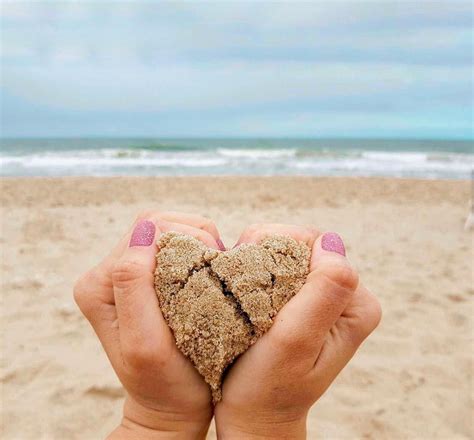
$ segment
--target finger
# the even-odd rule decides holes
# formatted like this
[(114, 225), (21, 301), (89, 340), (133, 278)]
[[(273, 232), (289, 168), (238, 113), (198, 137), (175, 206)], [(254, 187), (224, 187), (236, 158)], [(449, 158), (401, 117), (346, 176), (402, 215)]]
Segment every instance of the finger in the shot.
[[(144, 219), (152, 220), (156, 222), (160, 220), (169, 219), (174, 219), (182, 221), (184, 226), (179, 226), (178, 224), (164, 221), (162, 227), (164, 231), (173, 230), (194, 236), (214, 248), (222, 248), (217, 241), (212, 239), (216, 234), (217, 229), (213, 223), (202, 217), (171, 212), (146, 211), (138, 215), (135, 221), (114, 247), (110, 253), (93, 269), (85, 274), (82, 278), (88, 278), (87, 282), (81, 278), (80, 284), (81, 292), (86, 292), (88, 297), (86, 302), (83, 294), (80, 295), (82, 304), (96, 302), (113, 305), (115, 302), (112, 285), (111, 274), (114, 266), (127, 247), (133, 230), (138, 222)], [(92, 286), (97, 283), (97, 288), (89, 289), (91, 288), (83, 289), (86, 284)], [(196, 229), (202, 229), (204, 233), (201, 233)], [(95, 299), (93, 295), (99, 295)], [(186, 223), (190, 228), (185, 227)]]
[(268, 236), (277, 235), (289, 236), (297, 241), (306, 243), (310, 248), (319, 235), (319, 231), (313, 227), (295, 225), (275, 224), (257, 224), (249, 227), (243, 232), (235, 246), (237, 246), (243, 243), (258, 243)]
[(129, 244), (115, 265), (112, 274), (113, 287), (119, 326), (120, 345), (124, 361), (133, 367), (142, 368), (145, 362), (152, 362), (157, 359), (158, 355), (167, 356), (165, 352), (166, 348), (170, 347), (171, 333), (161, 313), (154, 287), (155, 256), (157, 251), (155, 240), (157, 229), (154, 223), (148, 220), (140, 220), (131, 234)]
[(151, 213), (147, 211), (141, 213), (137, 216), (135, 220), (125, 233), (121, 237), (117, 243), (106, 257), (99, 263), (99, 267), (106, 273), (110, 276), (111, 270), (124, 251), (128, 246), (131, 234), (138, 222), (145, 219), (150, 219)]
[(199, 215), (182, 213), (170, 211), (166, 212), (160, 213), (159, 218), (162, 220), (173, 223), (178, 223), (187, 225), (199, 229), (203, 230), (209, 233), (215, 240), (219, 246), (221, 250), (226, 250), (221, 240), (220, 235), (216, 226), (214, 222), (207, 218)]
[(96, 267), (84, 274), (74, 285), (74, 298), (81, 311), (90, 323), (99, 339), (112, 365), (115, 367), (121, 364), (121, 356), (120, 352), (117, 316), (115, 305), (110, 303), (107, 291), (108, 289), (113, 290), (109, 279), (101, 270)]
[(130, 234), (138, 221), (140, 217), (140, 215), (134, 224), (130, 227), (128, 232), (122, 236), (118, 243), (112, 250), (100, 263), (80, 277), (74, 286), (73, 292), (75, 300), (81, 311), (91, 324), (114, 368), (121, 363), (121, 355), (117, 313), (115, 305), (115, 300), (112, 279), (112, 268), (125, 248), (130, 238)]
[(376, 297), (363, 286), (359, 285), (351, 300), (336, 323), (331, 329), (324, 343), (313, 369), (314, 379), (318, 387), (327, 388), (334, 379), (350, 360), (363, 342), (374, 330), (379, 324), (381, 317), (381, 307)]
[(139, 216), (127, 233), (122, 236), (118, 243), (112, 250), (100, 263), (80, 277), (74, 287), (74, 297), (76, 302), (84, 315), (89, 321), (93, 327), (102, 343), (105, 349), (107, 336), (111, 325), (115, 328), (115, 332), (112, 338), (112, 342), (117, 339), (115, 333), (118, 335), (117, 320), (117, 314), (115, 308), (115, 302), (112, 279), (111, 275), (113, 267), (127, 245), (134, 227), (141, 217)]
[[(109, 254), (98, 264), (98, 270), (102, 271), (108, 278), (108, 282), (111, 287), (103, 292), (107, 294), (107, 303), (114, 303), (114, 298), (112, 288), (111, 273), (114, 266), (128, 245), (131, 234), (137, 223), (146, 219), (153, 221), (156, 225), (159, 220), (166, 222), (159, 226), (163, 231), (174, 230), (192, 235), (200, 239), (211, 247), (215, 248), (216, 244), (218, 249), (225, 250), (225, 247), (220, 239), (216, 226), (213, 222), (200, 216), (189, 214), (184, 214), (173, 212), (145, 211), (138, 215), (136, 219), (129, 229), (120, 239)], [(200, 229), (208, 234), (190, 233), (189, 229), (176, 226), (179, 223), (190, 226), (195, 229)], [(169, 222), (173, 224), (174, 229), (170, 228)], [(213, 236), (214, 242), (209, 236)]]
[(310, 267), (310, 273), (304, 286), (280, 311), (268, 333), (281, 356), (302, 357), (312, 365), (317, 357), (328, 332), (341, 315), (351, 299), (358, 285), (358, 275), (346, 258), (343, 242), (337, 234), (331, 233), (325, 233), (322, 237), (318, 238), (313, 246)]
[(340, 318), (331, 329), (329, 337), (326, 341), (317, 362), (323, 364), (328, 354), (334, 363), (343, 367), (350, 359), (362, 343), (379, 324), (381, 317), (381, 309), (380, 304), (374, 295), (367, 289), (363, 285), (359, 285), (351, 300), (342, 313)]
[(178, 223), (174, 223), (166, 221), (157, 218), (156, 223), (162, 233), (172, 231), (182, 233), (182, 234), (191, 236), (198, 239), (209, 247), (218, 250), (219, 246), (215, 239), (209, 232), (187, 225)]
[(376, 297), (366, 288), (360, 284), (355, 295), (344, 310), (341, 317), (336, 324), (339, 328), (344, 341), (356, 350), (364, 340), (373, 332), (380, 322), (382, 316), (382, 312), (380, 304)]
[(156, 224), (158, 220), (163, 220), (167, 222), (180, 223), (203, 230), (218, 238), (218, 234), (217, 229), (213, 222), (200, 216), (189, 214), (183, 214), (175, 212), (150, 211), (144, 211), (139, 214), (131, 226), (108, 255), (103, 260), (100, 264), (101, 268), (106, 272), (110, 273), (110, 270), (127, 247), (131, 233), (138, 222), (142, 220), (148, 220), (152, 221)]
[(100, 293), (102, 302), (113, 305), (115, 304), (115, 300), (113, 292), (112, 277), (112, 271), (116, 263), (128, 245), (131, 234), (137, 223), (145, 217), (149, 213), (143, 213), (138, 215), (134, 223), (130, 226), (128, 230), (120, 239), (110, 252), (109, 254), (104, 257), (94, 269), (94, 271), (99, 275), (102, 282), (101, 285), (101, 289), (95, 289), (95, 292)]

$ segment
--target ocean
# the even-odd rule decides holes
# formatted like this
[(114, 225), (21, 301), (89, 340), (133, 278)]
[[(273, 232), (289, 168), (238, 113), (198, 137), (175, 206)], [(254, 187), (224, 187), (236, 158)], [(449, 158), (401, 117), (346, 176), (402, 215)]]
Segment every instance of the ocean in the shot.
[(320, 176), (374, 176), (419, 178), (466, 179), (470, 177), (474, 166), (474, 146), (472, 141), (448, 140), (328, 139), (149, 139), (142, 138), (11, 139), (2, 138), (0, 142), (0, 176), (105, 176), (128, 175), (165, 176), (217, 175), (297, 175)]

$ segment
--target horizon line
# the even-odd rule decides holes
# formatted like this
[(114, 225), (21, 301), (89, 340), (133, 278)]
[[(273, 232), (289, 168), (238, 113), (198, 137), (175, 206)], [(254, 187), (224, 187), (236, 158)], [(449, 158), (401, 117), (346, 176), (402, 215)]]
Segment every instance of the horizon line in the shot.
[(59, 136), (55, 135), (47, 136), (42, 135), (38, 136), (31, 135), (21, 136), (4, 136), (0, 135), (0, 140), (40, 140), (44, 139), (55, 140), (90, 139), (139, 139), (184, 140), (217, 140), (221, 139), (232, 140), (258, 139), (285, 140), (395, 140), (418, 141), (464, 141), (462, 142), (474, 141), (474, 137), (435, 137), (413, 136), (264, 136), (204, 136), (171, 136), (149, 135), (120, 135), (116, 136), (110, 135), (87, 135), (65, 136)]

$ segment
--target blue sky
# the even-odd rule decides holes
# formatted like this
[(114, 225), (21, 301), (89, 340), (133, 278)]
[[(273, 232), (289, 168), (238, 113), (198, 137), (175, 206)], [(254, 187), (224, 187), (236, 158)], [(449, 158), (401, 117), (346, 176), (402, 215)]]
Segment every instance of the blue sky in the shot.
[(184, 2), (3, 2), (1, 12), (1, 103), (3, 136), (163, 136), (386, 137), (472, 138), (473, 91), (472, 72), (472, 37), (473, 12), (470, 1), (331, 1), (306, 3), (262, 2), (216, 3)]

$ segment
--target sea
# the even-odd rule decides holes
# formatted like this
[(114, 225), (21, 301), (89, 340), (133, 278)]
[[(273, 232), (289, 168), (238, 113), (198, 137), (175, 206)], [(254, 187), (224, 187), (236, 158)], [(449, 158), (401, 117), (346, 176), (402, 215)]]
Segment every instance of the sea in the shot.
[(263, 138), (227, 139), (203, 139), (116, 138), (32, 139), (1, 138), (0, 143), (0, 176), (115, 176), (119, 175), (140, 176), (258, 175), (263, 176), (282, 175), (331, 176), (374, 176), (431, 179), (467, 179), (472, 176), (474, 165), (474, 143), (470, 140), (415, 140), (381, 139), (268, 139)]

